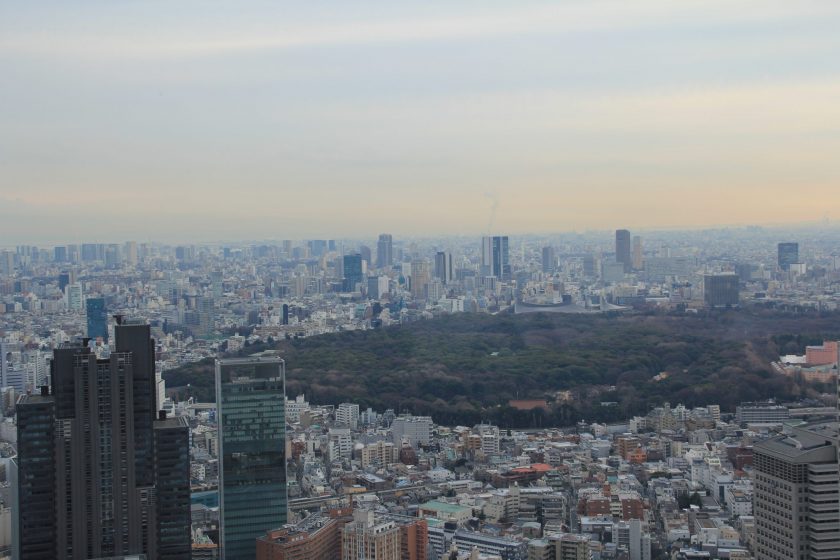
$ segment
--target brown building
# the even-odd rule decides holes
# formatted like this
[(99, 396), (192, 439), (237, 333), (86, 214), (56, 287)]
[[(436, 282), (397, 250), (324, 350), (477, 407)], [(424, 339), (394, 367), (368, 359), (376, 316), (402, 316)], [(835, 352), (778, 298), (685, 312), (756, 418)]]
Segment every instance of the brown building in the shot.
[(291, 525), (271, 531), (264, 536), (257, 539), (255, 560), (341, 560), (341, 532), (344, 525), (352, 519), (352, 509), (331, 510), (328, 515), (315, 514), (305, 519), (296, 525)]

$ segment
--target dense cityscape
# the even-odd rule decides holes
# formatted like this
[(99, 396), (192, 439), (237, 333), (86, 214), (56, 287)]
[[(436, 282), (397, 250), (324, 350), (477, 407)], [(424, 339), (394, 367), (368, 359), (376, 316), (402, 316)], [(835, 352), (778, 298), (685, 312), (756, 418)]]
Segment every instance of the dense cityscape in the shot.
[(840, 560), (840, 2), (710, 0), (210, 1), (85, 2), (0, 0), (0, 560)]
[[(690, 318), (760, 313), (789, 317), (836, 317), (840, 293), (836, 229), (780, 230), (765, 228), (634, 234), (626, 230), (550, 236), (401, 239), (385, 233), (370, 241), (322, 240), (170, 246), (142, 243), (18, 246), (0, 252), (3, 477), (0, 544), (9, 558), (210, 558), (275, 560), (311, 558), (577, 560), (836, 558), (839, 492), (836, 388), (838, 349), (836, 338), (808, 344), (789, 343), (766, 367), (770, 375), (796, 382), (801, 397), (738, 404), (659, 402), (645, 413), (601, 423), (583, 418), (525, 429), (502, 422), (452, 426), (396, 403), (381, 411), (352, 402), (311, 402), (307, 394), (287, 394), (296, 367), (279, 344), (352, 331), (387, 331), (455, 315), (482, 317), (550, 316), (569, 325), (596, 314), (611, 322), (632, 316)], [(499, 395), (507, 408), (536, 419), (571, 399), (590, 398), (608, 409), (614, 402), (547, 383), (535, 392)], [(213, 362), (214, 399), (201, 400), (190, 386), (169, 386), (165, 378), (203, 360)], [(648, 383), (676, 373), (664, 370)]]

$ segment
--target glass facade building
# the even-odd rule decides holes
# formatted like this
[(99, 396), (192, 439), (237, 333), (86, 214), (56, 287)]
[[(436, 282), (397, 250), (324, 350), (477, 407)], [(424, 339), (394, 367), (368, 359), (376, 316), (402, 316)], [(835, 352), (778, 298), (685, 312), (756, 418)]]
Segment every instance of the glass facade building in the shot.
[(87, 329), (87, 337), (93, 339), (100, 338), (104, 341), (108, 341), (108, 324), (106, 307), (104, 298), (87, 298), (86, 303)]
[(287, 499), (285, 442), (284, 361), (272, 353), (262, 353), (248, 358), (217, 360), (216, 365), (217, 408), (219, 417), (219, 453), (221, 457), (220, 480), (219, 484), (221, 557), (225, 560), (237, 560), (254, 559), (256, 551), (256, 539), (270, 530), (281, 527), (287, 520)]

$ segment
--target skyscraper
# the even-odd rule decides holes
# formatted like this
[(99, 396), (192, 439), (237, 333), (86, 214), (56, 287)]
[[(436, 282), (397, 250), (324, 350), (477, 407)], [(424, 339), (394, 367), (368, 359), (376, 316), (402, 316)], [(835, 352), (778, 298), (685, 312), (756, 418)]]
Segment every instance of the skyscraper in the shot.
[(107, 343), (108, 337), (108, 330), (107, 313), (104, 298), (88, 298), (86, 301), (87, 325), (87, 337), (93, 339), (100, 338)]
[(53, 560), (58, 557), (56, 547), (56, 500), (55, 485), (56, 481), (55, 456), (55, 410), (53, 398), (47, 395), (24, 395), (17, 406), (18, 442), (18, 528), (20, 560)]
[(440, 280), (444, 284), (451, 282), (453, 278), (452, 254), (446, 251), (438, 251), (435, 256), (435, 272), (434, 276)]
[(481, 265), (481, 271), (483, 276), (493, 276), (501, 280), (510, 280), (509, 249), (509, 241), (508, 236), (490, 236), (482, 238)]
[(357, 284), (363, 282), (364, 280), (362, 269), (362, 256), (359, 254), (353, 254), (343, 256), (343, 290), (347, 292), (355, 291)]
[(704, 298), (705, 304), (709, 307), (724, 307), (737, 306), (739, 303), (739, 277), (735, 274), (729, 273), (727, 274), (710, 274), (704, 276)]
[(427, 290), (431, 280), (431, 275), (429, 269), (429, 263), (424, 259), (416, 259), (411, 262), (411, 292), (413, 297), (419, 299), (423, 299), (427, 297)]
[(624, 266), (625, 273), (631, 272), (633, 263), (631, 253), (631, 235), (629, 231), (624, 229), (615, 231), (615, 242), (616, 262), (622, 263)]
[[(74, 560), (145, 553), (150, 560), (183, 558), (190, 553), (189, 426), (184, 418), (156, 419), (156, 392), (145, 389), (150, 375), (154, 383), (154, 344), (147, 324), (118, 320), (115, 330), (116, 350), (106, 359), (99, 359), (83, 344), (69, 344), (55, 350), (52, 365), (52, 395), (45, 389), (37, 396), (26, 395), (18, 406), (27, 420), (18, 424), (18, 440), (34, 444), (19, 453), (19, 493), (31, 496), (34, 477), (47, 483), (32, 500), (21, 504), (20, 535), (37, 535), (40, 544), (31, 557), (22, 553), (21, 558), (65, 558)], [(43, 519), (50, 518), (54, 531), (42, 531)], [(45, 430), (42, 424), (48, 415), (54, 431)], [(52, 448), (50, 460), (43, 450)]]
[(393, 240), (391, 234), (380, 234), (377, 243), (377, 268), (384, 268), (392, 266), (393, 262)]
[(542, 257), (541, 261), (542, 267), (542, 271), (545, 273), (552, 273), (555, 271), (556, 261), (556, 256), (554, 247), (550, 246), (542, 247)]
[(779, 243), (777, 247), (778, 257), (778, 265), (781, 270), (786, 271), (790, 270), (790, 265), (799, 262), (799, 244), (795, 242), (787, 242), (783, 243)]
[(632, 257), (632, 265), (634, 270), (641, 270), (643, 265), (643, 255), (642, 238), (639, 236), (633, 236), (632, 241), (633, 241), (632, 250), (633, 250)]
[(287, 519), (286, 459), (285, 452), (284, 361), (272, 353), (264, 353), (247, 358), (216, 360), (216, 388), (219, 425), (219, 453), (221, 460), (219, 479), (220, 509), (220, 543), (223, 560), (252, 560), (256, 553), (256, 539), (268, 531), (283, 526)]

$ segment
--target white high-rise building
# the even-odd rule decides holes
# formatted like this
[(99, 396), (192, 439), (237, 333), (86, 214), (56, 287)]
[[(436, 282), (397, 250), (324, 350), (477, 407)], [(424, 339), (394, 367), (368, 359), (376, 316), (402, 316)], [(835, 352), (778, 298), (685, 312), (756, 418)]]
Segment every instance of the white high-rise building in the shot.
[(352, 429), (357, 429), (358, 425), (360, 409), (358, 404), (348, 403), (341, 403), (336, 410), (336, 424), (346, 426)]

